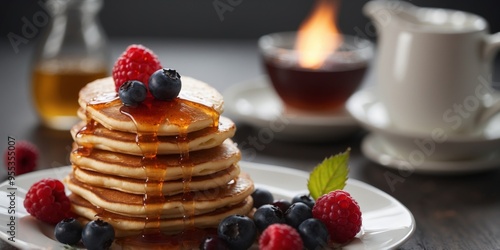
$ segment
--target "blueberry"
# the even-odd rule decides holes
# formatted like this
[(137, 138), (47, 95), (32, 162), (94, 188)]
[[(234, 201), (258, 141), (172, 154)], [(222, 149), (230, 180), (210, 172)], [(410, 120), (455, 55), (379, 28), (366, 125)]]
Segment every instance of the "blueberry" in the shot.
[(253, 205), (255, 208), (258, 208), (263, 205), (268, 204), (272, 204), (274, 200), (272, 193), (265, 189), (260, 188), (256, 188), (252, 194), (253, 202), (254, 202)]
[(142, 82), (133, 80), (131, 81), (127, 81), (123, 84), (120, 86), (119, 91), (118, 93), (121, 100), (126, 106), (135, 106), (144, 101), (147, 95), (147, 90), (145, 86)]
[(310, 218), (301, 223), (298, 228), (298, 231), (303, 241), (305, 248), (310, 250), (321, 249), (327, 249), (328, 241), (329, 237), (329, 233), (324, 223), (319, 220), (315, 218)]
[(208, 236), (203, 239), (199, 247), (200, 250), (225, 250), (229, 249), (226, 243), (226, 242), (221, 239), (216, 235), (210, 235), (212, 236)]
[(60, 242), (64, 244), (73, 245), (74, 245), (80, 241), (82, 234), (83, 225), (77, 220), (73, 218), (66, 218), (61, 221), (56, 225), (54, 233), (55, 238)]
[(281, 211), (285, 211), (290, 207), (291, 203), (290, 201), (282, 199), (278, 200), (276, 200), (271, 204), (278, 207)]
[(311, 208), (304, 203), (300, 202), (296, 202), (298, 203), (293, 203), (285, 213), (284, 216), (286, 224), (287, 224), (297, 229), (301, 223), (307, 219), (312, 218), (312, 212)]
[(99, 219), (88, 222), (83, 229), (82, 234), (82, 241), (85, 247), (89, 250), (95, 250), (108, 249), (111, 245), (114, 240), (115, 234), (114, 229), (112, 225), (102, 220)]
[(292, 203), (302, 202), (309, 206), (312, 209), (315, 203), (314, 199), (313, 199), (308, 195), (297, 195), (292, 199)]
[(156, 99), (168, 101), (168, 100), (172, 100), (177, 97), (180, 92), (182, 84), (181, 81), (180, 76), (176, 70), (172, 69), (163, 68), (156, 71), (150, 76), (148, 85), (150, 92)]
[(269, 225), (277, 223), (284, 223), (284, 220), (283, 213), (279, 208), (275, 206), (270, 204), (267, 204), (260, 207), (255, 211), (254, 216), (254, 222), (257, 228), (260, 232), (264, 231)]
[(257, 230), (253, 220), (247, 217), (242, 215), (231, 215), (222, 220), (219, 224), (218, 229), (218, 235), (221, 239), (225, 241), (229, 248), (230, 249), (248, 249), (254, 242), (256, 238), (257, 234)]

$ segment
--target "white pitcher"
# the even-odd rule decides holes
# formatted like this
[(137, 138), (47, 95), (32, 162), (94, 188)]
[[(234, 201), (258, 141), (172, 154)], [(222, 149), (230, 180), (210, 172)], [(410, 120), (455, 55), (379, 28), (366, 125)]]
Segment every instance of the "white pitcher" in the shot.
[(432, 8), (420, 8), (403, 1), (370, 1), (364, 7), (364, 13), (372, 19), (377, 30), (378, 36), (376, 67), (376, 85), (380, 100), (385, 107), (394, 125), (404, 131), (420, 133), (429, 133), (437, 129), (444, 131), (450, 135), (480, 133), (481, 126), (494, 114), (500, 110), (499, 98), (490, 87), (492, 62), (495, 53), (500, 45), (500, 33), (489, 35), (488, 24), (482, 17), (462, 11)]

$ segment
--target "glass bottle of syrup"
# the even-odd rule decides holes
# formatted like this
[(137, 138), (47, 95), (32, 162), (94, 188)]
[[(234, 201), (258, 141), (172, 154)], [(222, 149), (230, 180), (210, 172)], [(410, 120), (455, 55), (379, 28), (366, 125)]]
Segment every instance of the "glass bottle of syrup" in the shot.
[(46, 7), (51, 11), (52, 19), (46, 28), (34, 56), (32, 75), (32, 91), (34, 104), (43, 124), (50, 128), (61, 130), (67, 130), (77, 122), (78, 98), (79, 90), (88, 83), (94, 80), (108, 75), (109, 55), (105, 34), (98, 20), (97, 15), (103, 4), (103, 0), (49, 0)]

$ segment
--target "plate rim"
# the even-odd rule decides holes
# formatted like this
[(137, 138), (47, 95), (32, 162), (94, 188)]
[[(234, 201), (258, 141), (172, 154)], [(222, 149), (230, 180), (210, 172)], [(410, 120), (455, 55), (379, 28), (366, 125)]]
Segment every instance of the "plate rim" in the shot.
[[(396, 204), (410, 217), (411, 221), (409, 231), (400, 239), (388, 247), (391, 249), (395, 248), (401, 245), (409, 239), (413, 235), (416, 230), (416, 224), (415, 219), (410, 210), (395, 198), (381, 190), (369, 184), (355, 179), (349, 178), (346, 185), (351, 185), (359, 187), (365, 190), (368, 190), (387, 199)], [(309, 173), (305, 171), (286, 167), (268, 164), (243, 161), (239, 161), (243, 172), (247, 168), (252, 168), (261, 171), (269, 171), (279, 173), (285, 173), (290, 174), (304, 178), (307, 180)], [(16, 182), (24, 179), (28, 179), (45, 176), (43, 178), (49, 177), (50, 171), (58, 171), (59, 173), (71, 171), (71, 166), (60, 166), (62, 167), (44, 169), (25, 174), (16, 178)], [(16, 247), (25, 248), (31, 248), (44, 249), (42, 247), (16, 238), (16, 242), (7, 241), (8, 235), (6, 232), (0, 231), (0, 238), (6, 242)], [(51, 247), (59, 247), (63, 244), (52, 240)], [(0, 187), (8, 187), (8, 179), (0, 183)], [(27, 190), (30, 187), (23, 187)], [(22, 204), (17, 204), (18, 206), (22, 206)], [(18, 220), (23, 217), (16, 218)], [(24, 192), (21, 196), (24, 197)]]

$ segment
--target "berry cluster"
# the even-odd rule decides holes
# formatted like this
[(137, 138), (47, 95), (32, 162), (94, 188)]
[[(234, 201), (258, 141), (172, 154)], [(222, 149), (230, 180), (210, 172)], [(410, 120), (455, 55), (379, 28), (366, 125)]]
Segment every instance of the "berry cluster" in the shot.
[(81, 241), (86, 248), (95, 250), (108, 249), (113, 243), (115, 235), (114, 229), (111, 224), (99, 219), (91, 221), (84, 226), (77, 220), (73, 218), (65, 218), (56, 225), (54, 233), (55, 238), (61, 243), (71, 245), (75, 245)]
[(131, 45), (126, 50), (117, 60), (114, 65), (112, 74), (115, 85), (115, 89), (123, 103), (128, 106), (136, 106), (143, 101), (150, 95), (157, 99), (167, 101), (171, 100), (178, 96), (182, 86), (180, 76), (175, 69), (162, 68), (160, 62), (155, 54), (149, 49), (141, 45)]
[(147, 84), (150, 77), (153, 73), (162, 67), (158, 58), (151, 50), (141, 45), (132, 44), (128, 47), (116, 61), (112, 70), (112, 75), (115, 85), (115, 89), (117, 93), (121, 85), (130, 80), (136, 80), (141, 82)]
[(30, 214), (39, 220), (53, 225), (57, 224), (55, 227), (54, 235), (57, 240), (63, 244), (74, 245), (81, 241), (87, 249), (106, 249), (110, 247), (114, 239), (114, 230), (111, 225), (101, 220), (95, 220), (88, 223), (84, 226), (77, 220), (71, 217), (70, 206), (70, 200), (66, 195), (63, 183), (56, 179), (50, 178), (46, 178), (34, 183), (27, 192), (24, 202), (24, 207)]
[(258, 244), (260, 249), (323, 249), (333, 244), (344, 244), (352, 240), (361, 229), (361, 214), (360, 209), (356, 202), (347, 192), (340, 190), (333, 191), (320, 197), (316, 202), (308, 195), (299, 195), (294, 197), (291, 203), (285, 200), (275, 200), (272, 194), (264, 189), (257, 188), (252, 195), (254, 202), (255, 211), (251, 220), (248, 216), (234, 215), (227, 217), (220, 222), (217, 235), (208, 237), (200, 244), (200, 249), (247, 249), (256, 241), (259, 234)]

